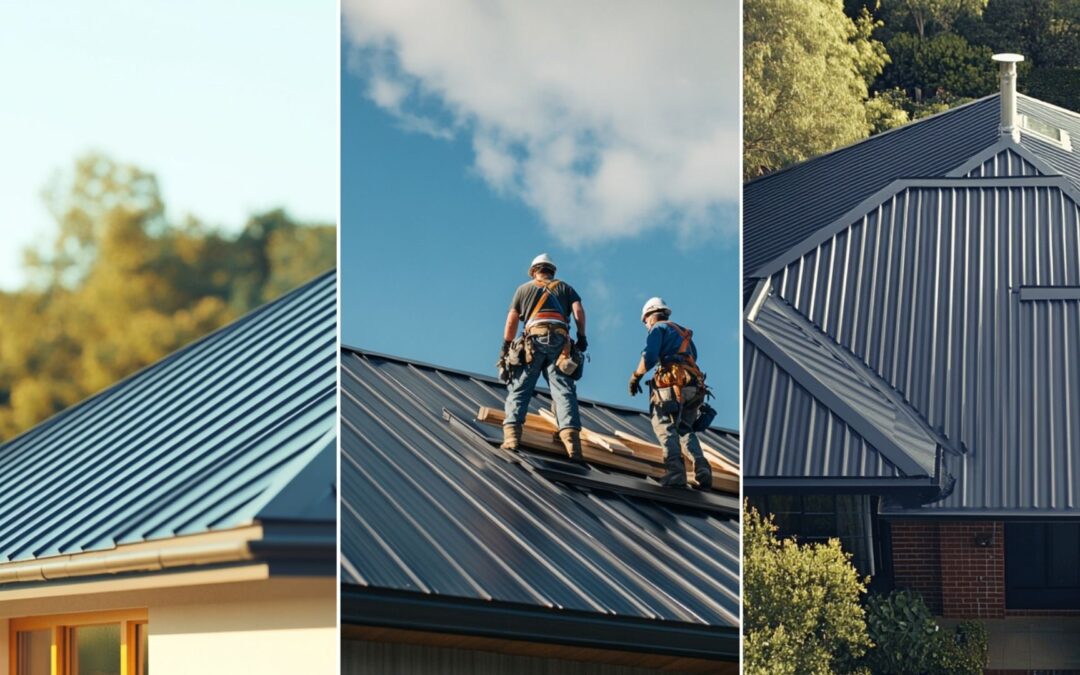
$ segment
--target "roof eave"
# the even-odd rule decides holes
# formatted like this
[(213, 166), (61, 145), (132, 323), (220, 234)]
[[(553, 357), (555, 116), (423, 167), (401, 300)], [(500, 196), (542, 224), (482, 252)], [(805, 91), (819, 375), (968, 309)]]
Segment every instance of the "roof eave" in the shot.
[(489, 601), (342, 584), (341, 615), (343, 625), (360, 625), (538, 642), (590, 648), (641, 652), (715, 661), (737, 661), (739, 654), (739, 628), (639, 618), (497, 601)]

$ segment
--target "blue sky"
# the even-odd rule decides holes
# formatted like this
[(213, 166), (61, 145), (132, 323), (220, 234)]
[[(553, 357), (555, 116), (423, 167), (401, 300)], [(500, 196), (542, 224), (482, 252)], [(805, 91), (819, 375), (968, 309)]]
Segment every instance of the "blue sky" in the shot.
[[(559, 276), (580, 290), (587, 313), (591, 360), (578, 390), (582, 397), (644, 408), (646, 401), (628, 396), (625, 384), (638, 359), (646, 335), (638, 314), (646, 298), (660, 294), (674, 309), (673, 320), (693, 328), (704, 368), (716, 395), (717, 424), (738, 427), (739, 298), (736, 196), (738, 188), (737, 154), (711, 181), (733, 183), (708, 194), (708, 209), (671, 187), (630, 216), (596, 199), (582, 201), (573, 211), (560, 211), (564, 204), (543, 203), (541, 193), (521, 181), (501, 183), (481, 161), (480, 127), (491, 126), (493, 118), (482, 112), (466, 113), (451, 91), (435, 92), (421, 76), (410, 85), (407, 53), (399, 54), (396, 86), (415, 86), (416, 106), (401, 105), (401, 93), (384, 94), (376, 85), (382, 74), (371, 71), (367, 60), (387, 57), (356, 49), (356, 39), (342, 50), (342, 195), (341, 230), (342, 330), (345, 344), (471, 371), (492, 374), (512, 290), (524, 281), (531, 257), (546, 251), (559, 263)], [(528, 136), (507, 145), (519, 176), (529, 173), (529, 153), (544, 153)], [(733, 106), (722, 128), (736, 129), (737, 109)], [(733, 79), (737, 70), (737, 40), (730, 43)], [(574, 169), (586, 175), (595, 169), (580, 163)], [(493, 135), (510, 135), (496, 125)]]
[(0, 3), (0, 85), (4, 94), (0, 112), (0, 183), (3, 187), (0, 205), (0, 288), (11, 289), (22, 284), (21, 251), (25, 246), (48, 240), (53, 224), (39, 194), (55, 170), (70, 170), (76, 157), (93, 149), (156, 172), (171, 215), (178, 219), (188, 212), (225, 229), (238, 229), (252, 212), (282, 206), (299, 218), (334, 222), (337, 202), (338, 11), (334, 0), (187, 0), (178, 3), (165, 0), (61, 0), (53, 2)]

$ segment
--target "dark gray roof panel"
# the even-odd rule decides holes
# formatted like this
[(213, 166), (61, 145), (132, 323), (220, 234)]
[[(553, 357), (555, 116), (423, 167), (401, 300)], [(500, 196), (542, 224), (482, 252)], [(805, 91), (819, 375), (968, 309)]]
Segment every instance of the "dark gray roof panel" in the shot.
[[(996, 94), (867, 139), (747, 183), (744, 187), (744, 225), (743, 236), (744, 268), (748, 276), (898, 178), (943, 177), (1001, 140), (999, 129), (999, 99)], [(1060, 174), (1080, 187), (1080, 155), (1022, 129), (1020, 147), (1031, 155), (1023, 158), (1015, 151), (1005, 152), (983, 169), (964, 172), (971, 176)], [(1023, 95), (1018, 95), (1018, 111), (1064, 130), (1080, 144), (1080, 115)]]
[(813, 396), (751, 342), (746, 340), (744, 350), (744, 385), (747, 404), (743, 440), (743, 474), (749, 485), (755, 478), (899, 478), (904, 475), (880, 453), (839, 417)]
[[(729, 627), (738, 625), (738, 524), (725, 517), (600, 490), (590, 491), (543, 479), (527, 462), (513, 461), (494, 447), (499, 430), (474, 421), (479, 406), (502, 406), (504, 388), (497, 380), (345, 348), (342, 352), (342, 580), (349, 586), (571, 609), (632, 617)], [(582, 404), (585, 426), (608, 432), (619, 429), (649, 438), (648, 418), (643, 413), (594, 403)], [(736, 460), (737, 439), (733, 434), (712, 430), (706, 433), (706, 441)], [(531, 403), (534, 412), (551, 403), (544, 393)]]
[(996, 94), (865, 140), (752, 181), (744, 186), (743, 264), (747, 275), (752, 275), (757, 269), (900, 177), (942, 176), (998, 140), (999, 101)]
[(291, 490), (289, 500), (274, 499), (298, 476), (311, 481), (312, 469), (335, 436), (336, 272), (329, 272), (291, 293), (259, 309), (0, 446), (0, 562), (112, 548), (117, 545), (242, 526), (257, 521), (263, 512), (288, 519), (287, 501), (306, 519), (329, 512), (320, 506), (332, 490), (333, 476), (320, 471), (319, 488), (307, 504)]
[(1044, 175), (1035, 164), (1019, 154), (1015, 149), (1005, 148), (998, 152), (964, 174), (968, 177), (1034, 176)]
[[(878, 376), (812, 325), (789, 304), (773, 296), (768, 296), (746, 326), (746, 336), (757, 348), (811, 395), (867, 442), (906, 477), (933, 477), (936, 472), (938, 441), (922, 420)], [(829, 451), (828, 447), (809, 445), (800, 454), (813, 455)], [(824, 459), (815, 463), (807, 458), (806, 464), (829, 464)], [(805, 426), (812, 431), (814, 417)], [(803, 427), (796, 421), (794, 426)]]
[(1067, 150), (1052, 142), (1042, 139), (1038, 135), (1022, 130), (1021, 137), (1021, 145), (1042, 160), (1055, 172), (1067, 177), (1076, 185), (1080, 186), (1080, 158), (1076, 151), (1080, 141), (1080, 115), (1024, 95), (1018, 95), (1017, 106), (1018, 112), (1038, 119), (1066, 131), (1073, 140), (1073, 150)]
[(879, 204), (835, 231), (816, 247), (772, 276), (775, 292), (884, 379), (941, 434), (970, 452), (962, 457), (946, 457), (947, 470), (958, 479), (953, 495), (927, 509), (978, 511), (1000, 509), (1060, 512), (1077, 509), (1080, 445), (1080, 378), (1073, 362), (1080, 353), (1080, 316), (1076, 300), (1020, 302), (1020, 286), (1080, 286), (1080, 216), (1068, 182), (1058, 178), (1018, 178), (899, 181), (893, 194), (882, 194)]

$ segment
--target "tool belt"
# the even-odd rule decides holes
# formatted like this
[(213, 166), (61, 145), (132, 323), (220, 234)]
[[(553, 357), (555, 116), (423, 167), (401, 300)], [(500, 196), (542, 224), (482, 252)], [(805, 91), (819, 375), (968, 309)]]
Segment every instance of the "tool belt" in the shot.
[(662, 415), (678, 414), (681, 410), (702, 406), (710, 393), (705, 383), (705, 375), (697, 365), (693, 355), (688, 351), (693, 332), (669, 321), (667, 323), (678, 333), (682, 341), (676, 354), (662, 361), (657, 367), (653, 379), (649, 382), (652, 388), (651, 401)]

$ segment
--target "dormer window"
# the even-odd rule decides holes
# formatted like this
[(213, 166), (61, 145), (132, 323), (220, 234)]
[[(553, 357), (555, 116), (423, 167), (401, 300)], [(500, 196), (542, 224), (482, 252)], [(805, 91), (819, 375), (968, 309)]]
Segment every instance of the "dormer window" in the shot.
[(1055, 144), (1067, 150), (1071, 151), (1071, 140), (1067, 131), (1032, 116), (1022, 114), (1019, 115), (1020, 125), (1023, 130), (1036, 136), (1044, 140)]

